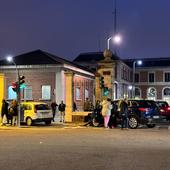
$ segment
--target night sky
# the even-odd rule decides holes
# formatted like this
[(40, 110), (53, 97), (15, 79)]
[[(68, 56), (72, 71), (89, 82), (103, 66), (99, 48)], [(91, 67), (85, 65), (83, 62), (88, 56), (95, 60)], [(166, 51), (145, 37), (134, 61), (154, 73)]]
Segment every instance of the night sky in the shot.
[[(0, 0), (0, 58), (2, 58), (9, 54), (16, 55), (38, 49), (44, 50), (48, 52), (67, 59), (72, 60), (80, 54), (80, 53), (102, 51), (106, 48), (107, 42), (107, 38), (113, 34), (113, 20), (114, 0)], [(123, 37), (123, 43), (118, 47), (116, 47), (118, 55), (122, 58), (135, 58), (158, 57), (170, 57), (170, 0), (117, 0), (117, 8), (118, 22), (117, 28)], [(112, 50), (114, 50), (115, 46), (110, 44)]]

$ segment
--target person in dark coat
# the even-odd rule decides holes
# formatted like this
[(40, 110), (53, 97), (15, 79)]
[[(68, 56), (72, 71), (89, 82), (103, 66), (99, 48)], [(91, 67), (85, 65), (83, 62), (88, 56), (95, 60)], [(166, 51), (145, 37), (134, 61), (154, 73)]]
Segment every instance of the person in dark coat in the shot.
[(17, 126), (18, 120), (18, 104), (16, 100), (13, 100), (9, 109), (9, 114), (10, 114), (12, 118), (11, 125), (15, 126), (16, 124)]
[(61, 103), (59, 105), (58, 109), (60, 113), (60, 122), (65, 122), (65, 108), (66, 106), (63, 102), (62, 100)]
[(108, 128), (113, 128), (117, 126), (117, 118), (118, 114), (117, 116), (118, 112), (118, 107), (116, 102), (115, 101), (111, 102), (112, 105), (111, 114), (108, 125), (110, 127)]
[(53, 123), (55, 121), (54, 118), (55, 118), (56, 110), (57, 105), (58, 106), (56, 102), (55, 101), (51, 103), (52, 112), (53, 114)]
[(3, 118), (4, 120), (4, 115), (5, 117), (6, 115), (7, 123), (9, 123), (9, 119), (7, 118), (9, 118), (8, 113), (8, 104), (4, 98), (2, 101), (1, 115), (2, 121), (2, 125), (4, 125)]
[(120, 105), (120, 109), (121, 119), (122, 119), (121, 122), (121, 129), (126, 128), (128, 129), (128, 104), (126, 99), (125, 99), (121, 101)]

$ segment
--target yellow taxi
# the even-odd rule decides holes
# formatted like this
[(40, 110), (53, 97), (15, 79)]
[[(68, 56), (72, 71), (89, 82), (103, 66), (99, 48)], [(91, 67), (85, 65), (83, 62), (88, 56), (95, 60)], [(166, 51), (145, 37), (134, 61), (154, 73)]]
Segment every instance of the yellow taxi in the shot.
[(34, 123), (39, 122), (45, 122), (46, 125), (50, 125), (53, 118), (52, 111), (50, 107), (49, 107), (47, 103), (41, 102), (21, 102), (21, 122), (22, 122), (26, 123), (29, 127), (30, 126)]

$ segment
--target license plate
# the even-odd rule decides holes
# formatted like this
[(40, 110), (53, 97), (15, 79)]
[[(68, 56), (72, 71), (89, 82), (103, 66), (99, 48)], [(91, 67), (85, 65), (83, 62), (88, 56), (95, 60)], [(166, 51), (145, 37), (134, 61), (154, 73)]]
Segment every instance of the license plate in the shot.
[(153, 118), (158, 119), (160, 117), (158, 116), (153, 116)]

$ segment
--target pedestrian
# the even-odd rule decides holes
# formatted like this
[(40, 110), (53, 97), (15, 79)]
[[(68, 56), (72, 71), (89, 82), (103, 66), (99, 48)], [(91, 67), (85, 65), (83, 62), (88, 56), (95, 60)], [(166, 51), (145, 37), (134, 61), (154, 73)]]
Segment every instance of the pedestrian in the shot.
[(112, 107), (111, 111), (111, 115), (109, 121), (108, 126), (111, 128), (117, 127), (117, 118), (118, 114), (117, 116), (118, 110), (117, 112), (118, 108), (117, 104), (114, 100), (113, 102), (111, 102)]
[(104, 99), (102, 102), (102, 115), (104, 118), (104, 127), (107, 128), (108, 128), (108, 124), (111, 113), (112, 106), (111, 105), (111, 100), (109, 99)]
[(125, 128), (128, 129), (128, 105), (126, 97), (125, 99), (121, 101), (120, 105), (120, 109), (121, 121), (121, 129)]
[(58, 105), (57, 104), (54, 100), (51, 104), (52, 111), (53, 117), (53, 122), (56, 120), (54, 120), (56, 113), (56, 109)]
[(13, 100), (9, 109), (9, 113), (11, 116), (11, 125), (15, 126), (16, 124), (17, 126), (18, 120), (18, 104), (16, 100)]
[(6, 122), (4, 120), (6, 117), (7, 123), (9, 123), (9, 119), (7, 118), (9, 118), (8, 113), (8, 104), (5, 99), (2, 99), (2, 103), (1, 114), (2, 125), (5, 125)]
[(66, 106), (63, 102), (62, 100), (58, 107), (58, 109), (60, 113), (60, 122), (65, 122), (65, 108)]

